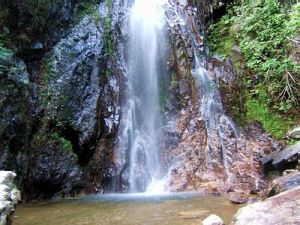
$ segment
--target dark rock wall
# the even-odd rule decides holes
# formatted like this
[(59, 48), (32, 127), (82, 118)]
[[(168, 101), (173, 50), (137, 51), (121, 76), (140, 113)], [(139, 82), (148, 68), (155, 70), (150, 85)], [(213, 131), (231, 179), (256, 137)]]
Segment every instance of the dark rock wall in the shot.
[(198, 16), (201, 21), (202, 25), (204, 25), (204, 27), (206, 27), (216, 21), (222, 16), (226, 13), (226, 8), (228, 4), (235, 2), (236, 1), (230, 0), (188, 0), (189, 4), (192, 5), (197, 8), (198, 12)]
[(92, 3), (96, 3), (98, 1), (88, 0), (81, 1), (75, 0), (39, 0), (35, 1), (31, 0), (14, 0), (16, 1), (0, 0), (0, 15), (1, 19), (0, 26), (2, 33), (14, 37), (11, 41), (14, 46), (18, 56), (22, 58), (26, 61), (30, 61), (34, 59), (39, 59), (44, 52), (50, 50), (61, 38), (66, 36), (75, 22), (78, 22), (80, 16), (82, 15), (91, 7)]
[[(5, 19), (13, 24), (2, 24), (1, 29), (6, 30), (8, 35), (15, 35), (18, 41), (6, 44), (15, 51), (9, 70), (5, 71), (1, 75), (0, 93), (1, 97), (0, 162), (0, 170), (15, 170), (18, 174), (18, 184), (22, 189), (25, 200), (58, 196), (65, 196), (83, 191), (88, 192), (101, 191), (108, 182), (109, 171), (119, 118), (119, 97), (120, 85), (123, 79), (123, 70), (120, 60), (122, 53), (115, 51), (120, 44), (120, 20), (122, 5), (117, 0), (111, 5), (105, 2), (100, 2), (100, 6), (91, 1), (84, 1), (80, 3), (73, 1), (47, 1), (42, 5), (37, 6), (39, 1), (22, 1), (18, 2), (2, 1), (1, 10), (7, 13)], [(45, 23), (41, 30), (36, 30), (36, 15)], [(14, 14), (19, 14), (14, 20), (10, 19)], [(28, 37), (23, 41), (24, 34)]]

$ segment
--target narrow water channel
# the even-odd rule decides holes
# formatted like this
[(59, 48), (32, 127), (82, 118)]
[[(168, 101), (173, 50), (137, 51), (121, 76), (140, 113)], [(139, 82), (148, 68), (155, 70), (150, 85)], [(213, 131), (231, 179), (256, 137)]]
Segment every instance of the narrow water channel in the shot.
[(176, 194), (153, 195), (137, 194), (123, 194), (101, 195), (92, 195), (74, 199), (69, 199), (58, 201), (51, 201), (28, 204), (19, 206), (14, 215), (14, 221), (13, 225), (139, 225), (143, 224), (160, 225), (166, 224), (175, 225), (186, 225), (201, 224), (201, 221), (210, 214), (217, 214), (222, 218), (226, 224), (229, 224), (237, 210), (241, 206), (234, 205), (224, 197), (203, 197), (198, 194), (188, 193), (178, 193)]

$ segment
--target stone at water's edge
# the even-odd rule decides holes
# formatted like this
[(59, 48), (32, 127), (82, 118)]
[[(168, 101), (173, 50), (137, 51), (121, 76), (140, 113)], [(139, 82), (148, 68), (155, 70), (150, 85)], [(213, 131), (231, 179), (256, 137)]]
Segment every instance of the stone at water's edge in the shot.
[(280, 177), (273, 180), (272, 184), (272, 188), (276, 193), (280, 193), (281, 192), (286, 191), (293, 188), (297, 186), (300, 186), (300, 172), (296, 171), (293, 172), (288, 174), (286, 174)]
[(233, 225), (266, 225), (270, 224), (283, 225), (295, 225), (300, 223), (300, 188), (299, 186), (292, 189), (270, 198), (266, 199), (265, 201), (259, 202), (252, 204), (240, 209), (236, 215), (234, 220)]
[(209, 216), (204, 220), (203, 220), (202, 224), (205, 225), (225, 225), (224, 221), (218, 216), (214, 214), (213, 214)]
[(233, 192), (229, 194), (229, 199), (232, 203), (239, 204), (244, 204), (248, 202), (248, 200), (249, 196), (247, 194), (239, 192)]
[(281, 168), (285, 166), (287, 164), (295, 161), (299, 158), (300, 154), (300, 141), (295, 144), (289, 147), (284, 150), (277, 153), (273, 158), (273, 160), (272, 165), (276, 168)]
[(17, 175), (13, 172), (9, 171), (0, 171), (0, 225), (5, 225), (10, 223), (10, 217), (14, 211), (14, 206), (21, 200), (21, 196), (19, 190), (17, 190), (17, 189), (13, 183), (13, 181), (16, 176)]

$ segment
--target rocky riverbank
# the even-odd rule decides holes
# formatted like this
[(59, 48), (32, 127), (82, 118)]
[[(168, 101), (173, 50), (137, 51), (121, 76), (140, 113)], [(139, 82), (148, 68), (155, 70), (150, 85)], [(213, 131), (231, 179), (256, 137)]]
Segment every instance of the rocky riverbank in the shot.
[[(300, 187), (298, 186), (275, 196), (268, 198), (265, 200), (250, 204), (238, 210), (231, 225), (266, 225), (270, 224), (287, 225), (295, 225), (299, 224), (300, 220)], [(204, 220), (203, 221), (202, 225), (225, 225), (222, 219), (216, 215), (211, 215)]]
[(21, 196), (20, 192), (16, 187), (14, 183), (14, 179), (17, 175), (13, 172), (9, 171), (0, 171), (0, 225), (7, 225), (11, 224), (11, 217), (14, 211), (14, 209), (16, 205), (20, 200), (21, 202)]

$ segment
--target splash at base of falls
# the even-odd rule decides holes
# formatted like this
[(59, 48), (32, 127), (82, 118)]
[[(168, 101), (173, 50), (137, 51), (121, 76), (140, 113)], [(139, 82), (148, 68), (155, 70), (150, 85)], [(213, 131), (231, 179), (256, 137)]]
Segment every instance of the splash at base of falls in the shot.
[(163, 178), (161, 179), (152, 179), (152, 181), (148, 186), (146, 190), (146, 193), (151, 194), (159, 194), (168, 193), (168, 180), (167, 178)]

